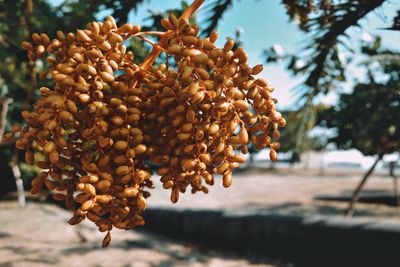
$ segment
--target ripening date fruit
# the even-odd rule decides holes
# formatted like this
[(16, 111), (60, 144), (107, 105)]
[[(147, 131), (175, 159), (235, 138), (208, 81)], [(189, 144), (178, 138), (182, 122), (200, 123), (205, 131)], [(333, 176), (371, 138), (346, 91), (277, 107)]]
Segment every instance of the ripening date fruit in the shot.
[[(258, 150), (270, 146), (270, 158), (276, 161), (276, 151), (280, 144), (273, 140), (280, 136), (278, 129), (286, 124), (285, 120), (275, 108), (275, 100), (271, 95), (273, 89), (263, 79), (254, 77), (262, 71), (262, 65), (248, 66), (246, 52), (241, 47), (233, 51), (234, 41), (229, 39), (221, 49), (215, 46), (218, 35), (216, 31), (206, 38), (198, 37), (199, 26), (189, 24), (187, 18), (203, 1), (197, 0), (179, 19), (172, 15), (160, 22), (167, 31), (158, 33), (160, 40), (148, 58), (138, 65), (134, 63), (134, 53), (126, 48), (124, 41), (129, 38), (145, 35), (137, 25), (126, 24), (118, 27), (111, 16), (104, 22), (93, 22), (75, 34), (58, 32), (53, 40), (44, 33), (31, 35), (33, 42), (23, 42), (21, 46), (28, 51), (29, 60), (33, 61), (44, 58), (51, 65), (44, 76), (50, 75), (54, 85), (50, 88), (40, 87), (41, 98), (35, 104), (33, 111), (24, 111), (22, 115), (26, 123), (25, 128), (12, 130), (21, 134), (16, 144), (17, 148), (26, 150), (26, 159), (30, 164), (35, 162), (34, 152), (43, 154), (43, 158), (35, 164), (43, 170), (32, 182), (32, 193), (38, 193), (45, 187), (54, 192), (54, 199), (65, 202), (68, 208), (75, 210), (69, 224), (76, 224), (87, 218), (96, 224), (100, 232), (107, 232), (102, 245), (107, 246), (111, 240), (111, 228), (127, 229), (145, 224), (140, 214), (146, 207), (146, 200), (150, 195), (148, 190), (154, 187), (151, 177), (152, 172), (146, 163), (151, 162), (160, 166), (157, 171), (164, 189), (171, 190), (170, 202), (175, 203), (190, 185), (192, 193), (209, 191), (206, 185), (213, 185), (216, 179), (215, 174), (221, 175), (224, 188), (232, 184), (232, 171), (244, 162), (248, 144), (253, 143)], [(162, 64), (153, 67), (154, 60), (163, 52), (174, 65)]]

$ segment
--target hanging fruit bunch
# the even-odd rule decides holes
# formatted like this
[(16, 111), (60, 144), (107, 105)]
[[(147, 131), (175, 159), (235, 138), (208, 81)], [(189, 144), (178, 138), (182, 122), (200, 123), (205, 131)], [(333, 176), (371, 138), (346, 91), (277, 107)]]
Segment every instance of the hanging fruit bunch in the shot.
[[(189, 25), (188, 18), (202, 4), (203, 0), (196, 0), (179, 19), (172, 14), (161, 22), (166, 32), (143, 32), (138, 25), (126, 24), (118, 27), (112, 17), (108, 17), (105, 22), (92, 22), (83, 30), (77, 30), (76, 34), (58, 32), (57, 37), (51, 40), (45, 33), (32, 35), (33, 43), (23, 42), (22, 46), (28, 50), (29, 61), (35, 61), (44, 57), (50, 65), (48, 73), (43, 74), (41, 78), (51, 77), (55, 84), (52, 88), (40, 87), (41, 98), (35, 103), (33, 111), (23, 111), (22, 115), (27, 125), (21, 129), (15, 128), (14, 133), (19, 132), (20, 136), (16, 144), (17, 148), (26, 150), (26, 161), (37, 165), (42, 170), (32, 182), (32, 193), (39, 193), (44, 187), (52, 191), (54, 199), (65, 202), (67, 207), (75, 210), (69, 224), (77, 224), (86, 218), (95, 223), (100, 231), (107, 233), (103, 241), (103, 246), (107, 246), (111, 239), (110, 232), (112, 228), (128, 229), (145, 224), (141, 214), (146, 207), (146, 199), (151, 195), (147, 190), (153, 188), (152, 171), (146, 164), (150, 162), (159, 166), (157, 171), (164, 188), (171, 190), (171, 200), (174, 204), (189, 185), (193, 193), (200, 191), (208, 193), (207, 185), (214, 185), (215, 174), (221, 175), (223, 185), (228, 188), (231, 184), (232, 170), (244, 162), (248, 144), (252, 143), (259, 149), (270, 147), (270, 159), (275, 160), (279, 143), (272, 140), (279, 138), (278, 127), (283, 127), (286, 122), (275, 109), (276, 100), (271, 97), (272, 88), (262, 79), (253, 77), (262, 71), (262, 66), (248, 67), (246, 52), (241, 47), (233, 51), (234, 41), (229, 39), (222, 49), (215, 46), (218, 35), (215, 31), (207, 39), (200, 38), (198, 25)], [(139, 38), (152, 44), (153, 50), (141, 64), (134, 64), (134, 52), (128, 51), (123, 42), (129, 38)], [(153, 64), (162, 52), (167, 60), (165, 64)], [(152, 35), (160, 38), (156, 44), (144, 36)], [(43, 156), (36, 158), (33, 151), (40, 151)]]

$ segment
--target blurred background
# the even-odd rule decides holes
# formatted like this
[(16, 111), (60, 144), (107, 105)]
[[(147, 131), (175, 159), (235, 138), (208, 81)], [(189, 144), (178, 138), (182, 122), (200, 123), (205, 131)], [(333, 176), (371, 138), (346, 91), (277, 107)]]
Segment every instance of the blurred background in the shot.
[[(23, 154), (15, 151), (13, 141), (0, 143), (0, 266), (326, 266), (330, 265), (351, 266), (400, 266), (400, 218), (398, 184), (400, 137), (400, 0), (395, 0), (206, 0), (192, 20), (199, 24), (204, 37), (214, 30), (219, 32), (218, 46), (222, 46), (228, 38), (233, 38), (237, 46), (244, 47), (248, 54), (250, 65), (264, 64), (263, 76), (275, 89), (273, 96), (279, 100), (278, 109), (287, 120), (287, 125), (281, 132), (281, 147), (277, 162), (269, 161), (268, 150), (257, 151), (249, 146), (248, 161), (234, 174), (232, 188), (224, 189), (221, 182), (212, 187), (209, 194), (183, 195), (176, 205), (169, 204), (169, 193), (158, 183), (149, 200), (149, 207), (145, 214), (147, 224), (143, 229), (131, 231), (114, 231), (114, 241), (108, 249), (100, 249), (101, 237), (89, 223), (74, 227), (65, 224), (71, 213), (49, 201), (48, 195), (34, 196), (29, 195), (30, 182), (39, 170), (23, 162)], [(140, 25), (149, 30), (161, 30), (160, 19), (172, 12), (179, 15), (190, 5), (190, 1), (132, 0), (91, 0), (85, 1), (63, 0), (0, 0), (0, 99), (1, 105), (0, 138), (15, 124), (22, 124), (21, 110), (30, 108), (39, 96), (38, 88), (49, 82), (37, 79), (43, 67), (42, 62), (28, 63), (26, 52), (19, 45), (34, 32), (45, 32), (52, 38), (58, 29), (67, 32), (86, 27), (86, 23), (113, 15), (120, 25), (127, 22)], [(146, 57), (151, 48), (139, 39), (131, 39), (127, 45), (135, 54), (138, 61)]]

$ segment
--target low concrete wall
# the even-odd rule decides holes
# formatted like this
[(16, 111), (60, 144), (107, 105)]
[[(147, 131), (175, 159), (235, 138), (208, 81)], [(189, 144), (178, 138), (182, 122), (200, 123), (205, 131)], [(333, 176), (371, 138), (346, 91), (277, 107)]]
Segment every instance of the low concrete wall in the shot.
[(144, 213), (146, 220), (145, 230), (162, 234), (169, 237), (187, 240), (196, 243), (204, 244), (208, 247), (233, 250), (293, 262), (300, 265), (309, 266), (400, 266), (400, 223), (367, 219), (322, 216), (308, 217), (265, 214), (226, 213), (217, 211), (201, 210), (186, 210), (150, 209)]

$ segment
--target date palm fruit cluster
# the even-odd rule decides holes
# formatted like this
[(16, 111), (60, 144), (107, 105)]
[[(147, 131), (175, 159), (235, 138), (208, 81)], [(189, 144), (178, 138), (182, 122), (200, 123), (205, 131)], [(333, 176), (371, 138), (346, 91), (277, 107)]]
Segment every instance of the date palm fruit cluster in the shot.
[[(76, 34), (58, 32), (57, 37), (51, 40), (45, 33), (32, 35), (33, 43), (23, 42), (22, 46), (27, 49), (30, 62), (45, 57), (50, 66), (47, 73), (41, 74), (42, 78), (49, 77), (54, 81), (54, 88), (40, 87), (41, 98), (35, 103), (33, 112), (23, 111), (22, 115), (27, 125), (21, 129), (13, 129), (21, 134), (16, 144), (17, 148), (26, 150), (26, 161), (37, 165), (42, 170), (32, 182), (32, 193), (38, 193), (45, 187), (54, 192), (53, 196), (56, 200), (65, 201), (66, 207), (76, 210), (68, 223), (77, 224), (86, 218), (95, 223), (101, 232), (107, 232), (102, 245), (107, 246), (111, 240), (110, 231), (113, 227), (127, 229), (145, 224), (141, 214), (146, 207), (146, 199), (151, 195), (147, 190), (154, 187), (151, 177), (152, 171), (146, 164), (150, 162), (159, 166), (157, 172), (165, 189), (171, 189), (171, 200), (174, 204), (189, 185), (193, 193), (199, 191), (208, 192), (205, 184), (213, 186), (216, 173), (222, 176), (223, 185), (227, 187), (231, 185), (232, 170), (244, 162), (248, 144), (252, 142), (258, 149), (270, 147), (270, 159), (275, 160), (279, 143), (272, 140), (279, 138), (278, 127), (285, 126), (285, 121), (275, 109), (275, 100), (270, 95), (273, 90), (263, 79), (253, 77), (262, 71), (262, 66), (248, 67), (246, 54), (241, 47), (233, 51), (234, 41), (228, 40), (223, 48), (216, 48), (217, 33), (213, 32), (210, 37), (203, 39), (198, 36), (198, 26), (189, 24), (186, 18), (177, 19), (173, 14), (161, 22), (167, 31), (157, 34), (161, 37), (158, 43), (153, 43), (153, 50), (147, 59), (140, 64), (134, 64), (134, 53), (126, 48), (124, 41), (131, 37), (141, 37), (152, 32), (141, 32), (139, 26), (128, 24), (118, 27), (112, 17), (108, 17), (105, 22), (92, 22), (83, 30), (78, 30)], [(153, 64), (160, 53), (164, 53), (173, 64)]]

